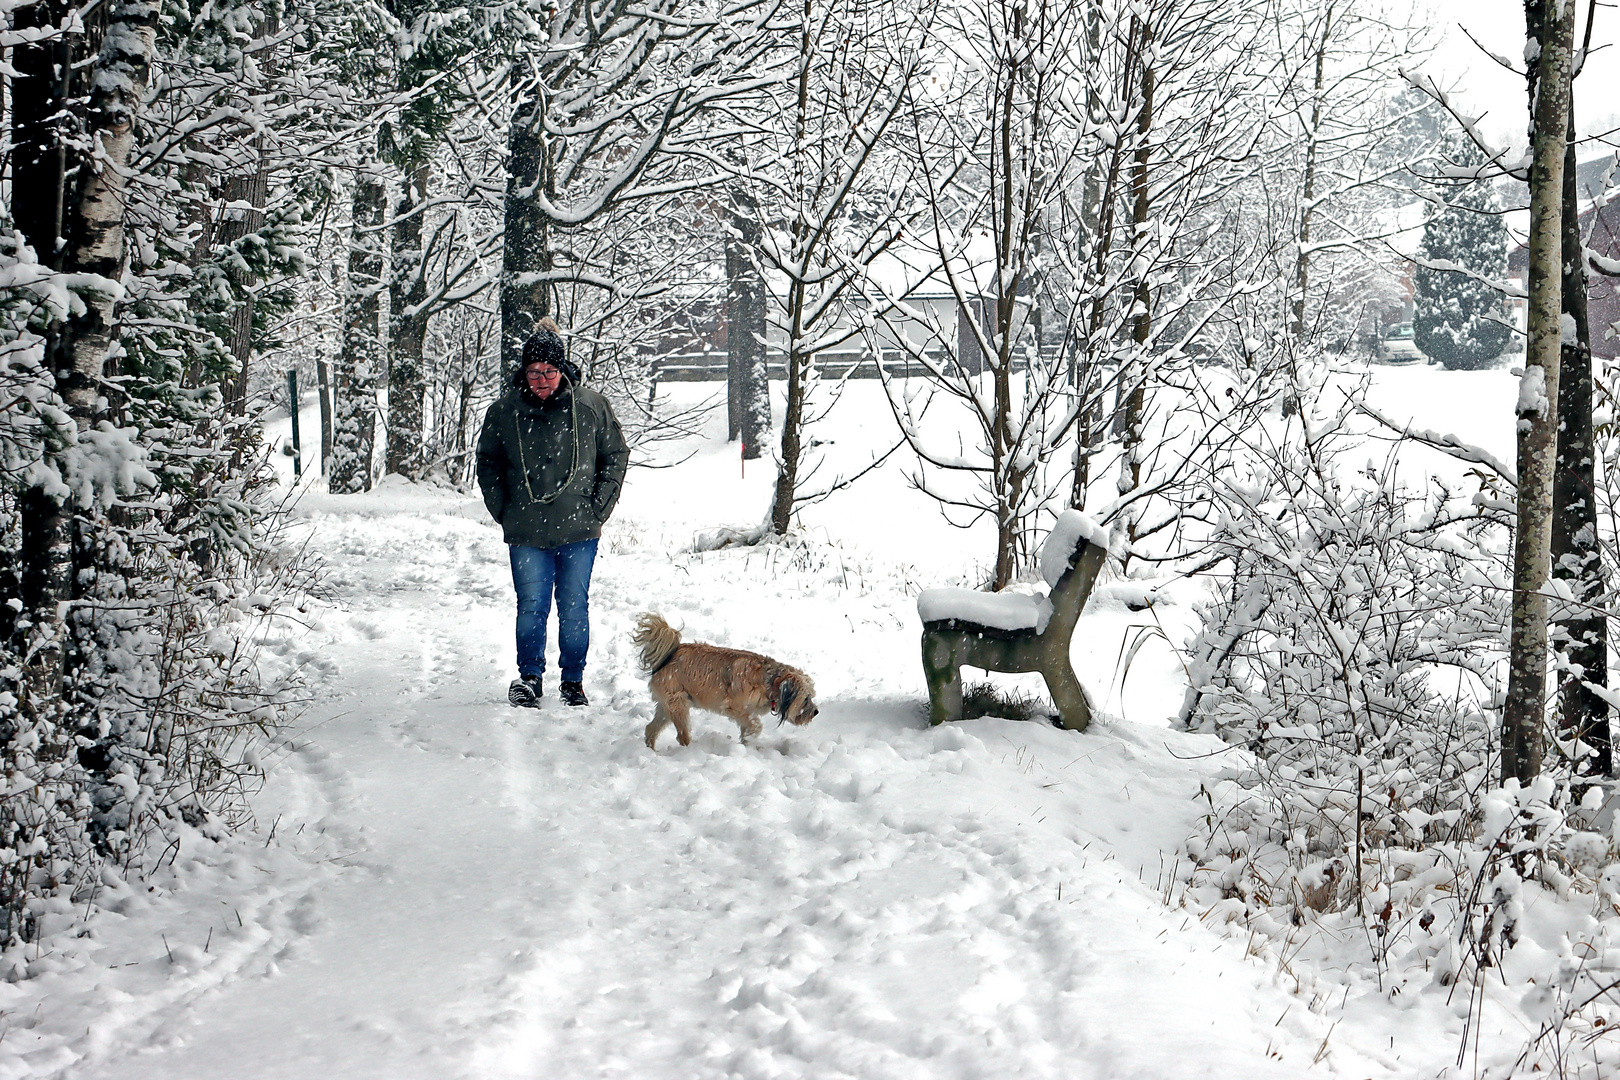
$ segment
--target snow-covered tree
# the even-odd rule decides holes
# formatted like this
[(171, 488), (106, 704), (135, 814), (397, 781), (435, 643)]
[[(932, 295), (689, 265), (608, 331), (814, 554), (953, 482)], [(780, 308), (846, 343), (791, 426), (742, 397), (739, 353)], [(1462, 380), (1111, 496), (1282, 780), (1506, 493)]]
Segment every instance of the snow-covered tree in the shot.
[(351, 185), (347, 270), (342, 319), (342, 346), (335, 366), (333, 396), (333, 459), (327, 474), (331, 492), (349, 494), (371, 490), (374, 449), (378, 431), (378, 392), (386, 372), (381, 301), (386, 286), (384, 253), (386, 209), (385, 179), (378, 172), (376, 159), (362, 163), (362, 170)]
[[(1366, 461), (1362, 385), (1302, 396), (1299, 415), (1280, 432), (1255, 424), (1234, 464), (1207, 475), (1219, 522), (1201, 556), (1217, 568), (1210, 576), (1217, 598), (1202, 610), (1204, 624), (1189, 646), (1189, 684), (1180, 720), (1253, 752), (1234, 772), (1255, 829), (1234, 852), (1255, 859), (1268, 844), (1283, 841), (1289, 866), (1269, 869), (1281, 898), (1296, 875), (1307, 883), (1333, 863), (1339, 879), (1314, 907), (1363, 911), (1366, 896), (1380, 885), (1378, 861), (1365, 856), (1372, 845), (1410, 846), (1471, 836), (1491, 777), (1493, 734), (1488, 712), (1500, 686), (1508, 609), (1507, 518), (1501, 515), (1480, 516), (1468, 494), (1436, 481), (1421, 489), (1403, 484), (1399, 447), (1378, 468)], [(1492, 471), (1492, 492), (1500, 495), (1502, 476)]]
[(1550, 0), (1535, 0), (1526, 4), (1528, 55), (1535, 57), (1530, 132), (1530, 230), (1527, 255), (1526, 358), (1517, 407), (1518, 481), (1509, 677), (1503, 717), (1502, 778), (1528, 785), (1539, 774), (1546, 748), (1544, 724), (1549, 647), (1547, 586), (1550, 580), (1554, 477), (1557, 453), (1557, 407), (1563, 333), (1562, 273), (1564, 182), (1575, 48), (1573, 6)]
[[(669, 219), (687, 220), (698, 208), (681, 197), (723, 183), (731, 172), (715, 151), (732, 126), (726, 119), (729, 101), (759, 93), (791, 73), (774, 58), (783, 0), (729, 0), (693, 7), (662, 0), (648, 7), (609, 0), (570, 0), (540, 12), (513, 5), (508, 60), (510, 64), (504, 215), (504, 248), (500, 284), (503, 367), (516, 366), (524, 342), (541, 316), (556, 315), (574, 336), (600, 344), (611, 316), (668, 288), (668, 278), (656, 282), (650, 263), (668, 269), (655, 240), (669, 229)], [(575, 292), (568, 312), (558, 300), (564, 288)], [(681, 251), (674, 262), (690, 265), (690, 251)]]
[[(1499, 356), (1512, 335), (1499, 282), (1506, 272), (1507, 232), (1495, 187), (1489, 180), (1476, 178), (1444, 186), (1425, 223), (1414, 276), (1415, 304), (1413, 331), (1418, 349), (1448, 368), (1469, 370), (1487, 366)], [(1470, 140), (1454, 136), (1441, 148), (1440, 155), (1460, 170), (1478, 169), (1485, 157)]]
[[(1401, 227), (1391, 207), (1408, 199), (1413, 167), (1431, 157), (1438, 125), (1431, 102), (1398, 83), (1397, 65), (1422, 57), (1425, 30), (1400, 20), (1391, 10), (1333, 0), (1291, 0), (1268, 7), (1266, 18), (1276, 29), (1264, 47), (1269, 61), (1254, 65), (1265, 81), (1256, 110), (1270, 118), (1263, 189), (1273, 211), (1256, 226), (1287, 233), (1288, 242), (1276, 245), (1286, 265), (1278, 268), (1279, 284), (1285, 281), (1289, 314), (1283, 362), (1291, 380), (1325, 351), (1343, 351), (1368, 319), (1369, 308), (1395, 305), (1399, 284), (1387, 269), (1385, 241)], [(1286, 398), (1291, 404), (1302, 389), (1295, 387)]]
[[(1261, 288), (1276, 253), (1236, 208), (1261, 167), (1262, 123), (1244, 64), (1263, 28), (1256, 6), (1215, 8), (1199, 0), (1168, 0), (1126, 7), (1106, 3), (1031, 5), (991, 0), (955, 9), (947, 37), (963, 61), (939, 68), (914, 104), (915, 151), (924, 163), (926, 226), (918, 231), (954, 300), (954, 321), (907, 311), (928, 339), (910, 350), (941, 392), (964, 408), (975, 439), (968, 452), (930, 440), (916, 422), (927, 397), (907, 392), (889, 395), (902, 431), (922, 463), (914, 481), (964, 517), (991, 516), (998, 530), (993, 583), (1001, 588), (1017, 575), (1037, 516), (1064, 486), (1071, 506), (1089, 509), (1095, 481), (1114, 465), (1113, 496), (1097, 514), (1122, 524), (1132, 542), (1174, 527), (1187, 510), (1161, 498), (1180, 479), (1189, 443), (1171, 447), (1178, 409), (1210, 406), (1206, 386), (1192, 374), (1198, 354), (1216, 349), (1237, 302)], [(1241, 404), (1223, 396), (1219, 412), (1246, 406), (1260, 382), (1247, 380)], [(1244, 335), (1269, 352), (1270, 336)], [(1206, 417), (1191, 427), (1216, 436)]]
[(748, 137), (755, 179), (768, 194), (761, 201), (772, 207), (758, 254), (769, 281), (767, 320), (785, 347), (785, 403), (768, 524), (771, 533), (786, 534), (797, 508), (847, 484), (850, 477), (833, 477), (808, 485), (820, 462), (807, 454), (808, 430), (835, 402), (839, 385), (821, 381), (817, 353), (861, 343), (863, 329), (894, 309), (896, 298), (860, 294), (873, 264), (899, 247), (912, 217), (920, 157), (896, 153), (895, 134), (932, 46), (933, 23), (927, 10), (865, 0), (833, 0), (818, 6), (804, 5), (790, 39), (794, 79), (781, 87), (781, 98), (765, 98), (758, 130)]
[(38, 4), (19, 9), (5, 119), (12, 137), (11, 176), (0, 218), (0, 312), (0, 577), (8, 600), (0, 645), (0, 767), (30, 794), (0, 806), (0, 937), (8, 944), (31, 937), (42, 901), (72, 895), (105, 859), (140, 873), (152, 838), (242, 814), (243, 783), (255, 772), (243, 745), (275, 722), (280, 689), (259, 681), (248, 625), (234, 602), (246, 591), (272, 606), (288, 582), (264, 554), (268, 514), (256, 428), (241, 421), (239, 346), (250, 356), (267, 341), (269, 317), (285, 302), (284, 277), (301, 267), (297, 247), (312, 169), (283, 174), (285, 138), (310, 110), (297, 81), (280, 81), (297, 32), (272, 5), (222, 2), (190, 5), (123, 0), (106, 4)]
[(728, 369), (728, 440), (740, 440), (744, 460), (760, 458), (772, 424), (768, 374), (767, 286), (760, 263), (763, 229), (760, 203), (748, 184), (740, 179), (731, 185), (726, 225), (725, 258), (726, 297), (724, 310)]

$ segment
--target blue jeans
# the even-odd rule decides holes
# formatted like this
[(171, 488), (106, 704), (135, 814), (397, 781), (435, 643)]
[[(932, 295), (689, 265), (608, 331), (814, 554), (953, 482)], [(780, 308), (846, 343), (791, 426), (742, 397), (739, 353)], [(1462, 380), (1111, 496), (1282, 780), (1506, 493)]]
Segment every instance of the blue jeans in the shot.
[(517, 604), (516, 641), (519, 675), (539, 674), (545, 670), (546, 630), (554, 591), (558, 610), (559, 663), (562, 682), (581, 682), (589, 643), (588, 593), (598, 542), (595, 538), (551, 548), (538, 548), (513, 545), (509, 547)]

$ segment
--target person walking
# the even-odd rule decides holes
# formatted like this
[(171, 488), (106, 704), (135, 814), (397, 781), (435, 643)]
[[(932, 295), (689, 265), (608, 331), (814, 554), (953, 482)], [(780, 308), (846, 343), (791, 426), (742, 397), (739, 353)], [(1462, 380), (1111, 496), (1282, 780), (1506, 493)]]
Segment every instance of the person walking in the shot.
[(606, 397), (582, 385), (578, 367), (570, 360), (559, 326), (546, 317), (523, 347), (522, 362), (512, 385), (487, 411), (476, 452), (477, 478), (487, 510), (501, 527), (509, 552), (517, 603), (516, 638), (518, 677), (509, 685), (508, 700), (516, 707), (538, 707), (543, 691), (547, 623), (555, 594), (558, 615), (559, 695), (567, 706), (587, 705), (582, 679), (589, 646), (589, 587), (601, 530), (619, 499), (630, 455), (618, 421)]

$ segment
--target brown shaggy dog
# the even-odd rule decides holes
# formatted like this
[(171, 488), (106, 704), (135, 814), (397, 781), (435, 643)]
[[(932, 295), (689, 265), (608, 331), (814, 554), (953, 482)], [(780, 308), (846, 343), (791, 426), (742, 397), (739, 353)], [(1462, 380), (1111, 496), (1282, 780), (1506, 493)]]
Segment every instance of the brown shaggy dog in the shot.
[(698, 643), (682, 643), (680, 634), (659, 615), (651, 612), (640, 615), (632, 641), (640, 651), (640, 666), (650, 674), (649, 687), (656, 703), (655, 717), (645, 730), (646, 744), (653, 749), (659, 734), (673, 722), (680, 745), (690, 745), (689, 711), (692, 706), (728, 716), (739, 724), (744, 742), (761, 732), (760, 717), (775, 712), (781, 722), (805, 725), (817, 715), (813, 683), (802, 671), (757, 653)]

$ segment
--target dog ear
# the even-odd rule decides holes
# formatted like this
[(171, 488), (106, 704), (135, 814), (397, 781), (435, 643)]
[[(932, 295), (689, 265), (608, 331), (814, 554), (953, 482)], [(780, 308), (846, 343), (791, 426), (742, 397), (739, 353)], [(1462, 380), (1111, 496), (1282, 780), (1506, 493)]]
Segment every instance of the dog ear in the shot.
[(777, 711), (780, 719), (785, 720), (793, 701), (797, 695), (799, 689), (793, 679), (784, 679), (779, 688), (778, 693)]

